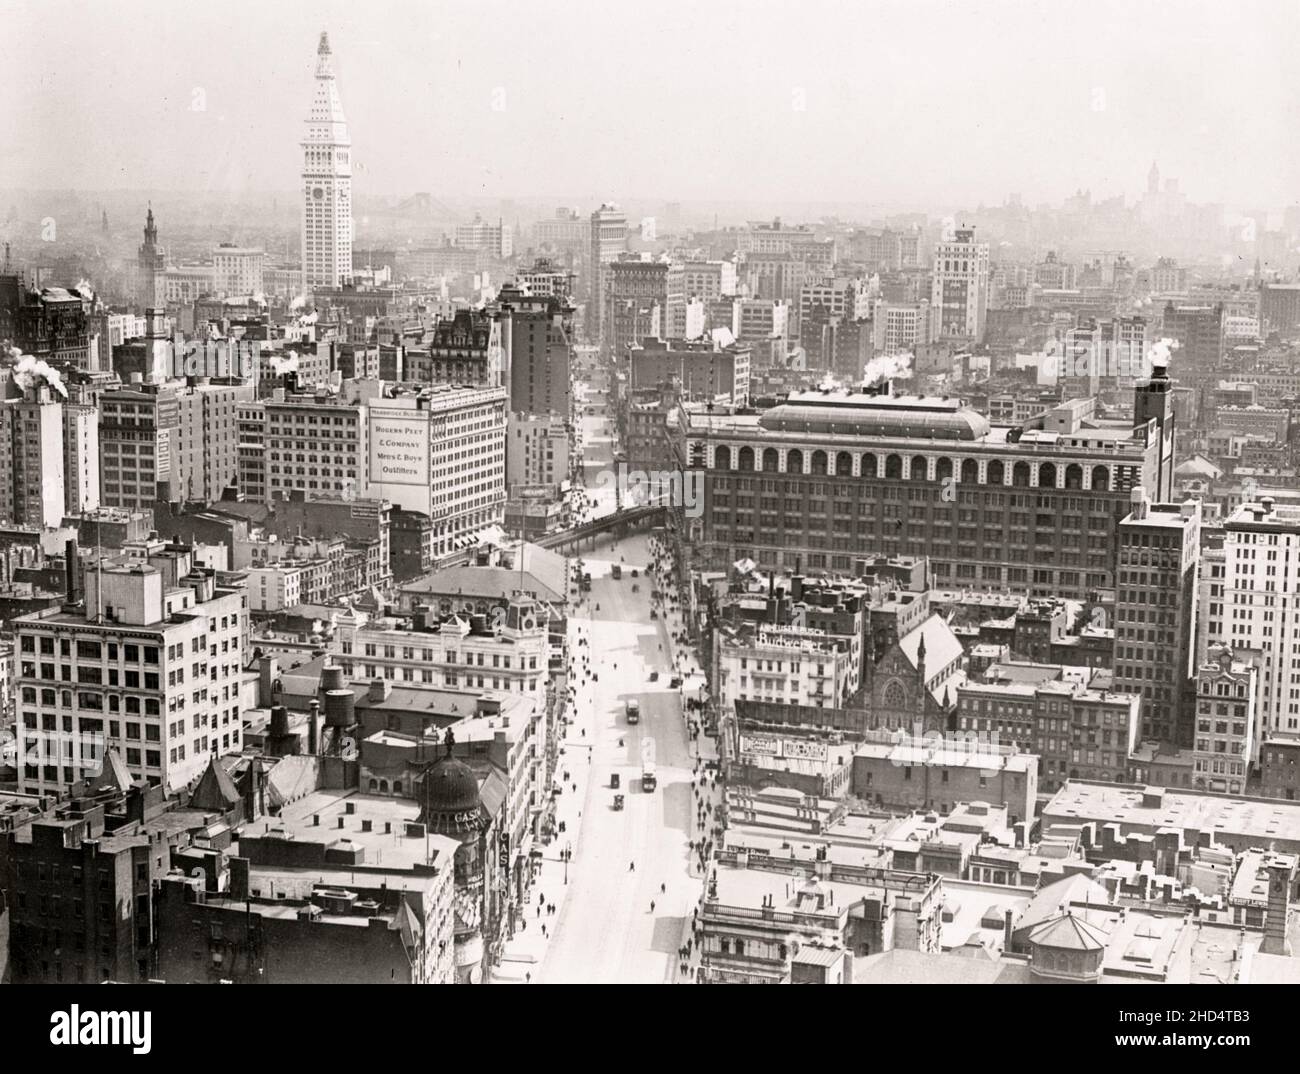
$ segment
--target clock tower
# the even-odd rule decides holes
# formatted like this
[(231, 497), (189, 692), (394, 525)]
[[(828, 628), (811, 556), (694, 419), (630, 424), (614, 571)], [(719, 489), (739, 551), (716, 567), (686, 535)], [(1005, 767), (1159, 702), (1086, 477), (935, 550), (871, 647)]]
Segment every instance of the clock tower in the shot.
[(351, 192), (351, 144), (334, 74), (332, 56), (327, 33), (322, 33), (319, 40), (314, 95), (304, 140), (302, 236), (302, 264), (305, 290), (339, 287), (351, 279), (353, 231)]

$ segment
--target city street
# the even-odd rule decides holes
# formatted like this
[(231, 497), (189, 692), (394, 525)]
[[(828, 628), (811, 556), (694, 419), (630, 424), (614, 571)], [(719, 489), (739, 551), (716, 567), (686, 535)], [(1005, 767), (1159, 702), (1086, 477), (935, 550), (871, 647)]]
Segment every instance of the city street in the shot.
[[(606, 535), (582, 553), (583, 569), (592, 576), (592, 589), (570, 613), (569, 632), (575, 702), (563, 747), (556, 818), (566, 825), (544, 854), (533, 888), (557, 913), (525, 914), (526, 927), (507, 944), (507, 959), (494, 975), (494, 980), (541, 983), (617, 982), (660, 983), (679, 979), (678, 951), (690, 935), (690, 918), (702, 891), (701, 870), (688, 845), (712, 822), (701, 823), (693, 788), (697, 749), (707, 761), (716, 758), (714, 744), (702, 736), (697, 747), (689, 743), (679, 690), (671, 686), (675, 652), (683, 667), (695, 665), (669, 636), (682, 625), (667, 596), (658, 603), (658, 618), (651, 619), (651, 593), (661, 585), (649, 575), (651, 552), (648, 534), (621, 539)], [(616, 510), (613, 494), (596, 495), (599, 473), (611, 469), (615, 442), (603, 412), (604, 395), (586, 391), (581, 420), (584, 470), (591, 516)], [(642, 790), (642, 743), (652, 739), (658, 784), (652, 793)], [(626, 702), (632, 698), (640, 704), (640, 723), (626, 723)], [(700, 802), (717, 803), (716, 793), (701, 791)], [(624, 810), (614, 809), (614, 795), (623, 794)], [(622, 566), (622, 580), (611, 577), (614, 564)], [(613, 774), (620, 776), (617, 791), (610, 785)], [(585, 414), (586, 405), (596, 406), (597, 415)], [(572, 853), (566, 869), (562, 851)]]
[[(578, 396), (583, 400), (579, 425), (585, 493), (588, 510), (580, 520), (585, 521), (613, 513), (617, 508), (617, 498), (611, 486), (601, 487), (600, 476), (603, 472), (612, 472), (615, 437), (612, 425), (613, 418), (606, 408), (607, 394), (589, 385), (582, 385)], [(586, 414), (587, 405), (595, 408), (596, 414)]]
[[(678, 691), (669, 688), (671, 673), (662, 623), (649, 619), (651, 582), (644, 577), (648, 537), (639, 537), (618, 542), (606, 538), (584, 561), (593, 578), (590, 599), (577, 615), (591, 619), (591, 662), (596, 676), (590, 738), (593, 754), (580, 833), (574, 844), (567, 891), (536, 980), (544, 982), (665, 982), (675, 979), (679, 949), (691, 911), (698, 903), (701, 881), (690, 874), (688, 842), (694, 837), (691, 783), (694, 756), (688, 746)], [(653, 737), (659, 787), (647, 794), (640, 786), (642, 739)], [(640, 702), (640, 724), (630, 727), (625, 720), (625, 701), (634, 698)], [(608, 568), (624, 556), (622, 581), (613, 581)], [(614, 793), (624, 794), (625, 810), (613, 809)], [(622, 779), (618, 793), (610, 787), (610, 776), (617, 771)], [(629, 574), (635, 565), (644, 576), (634, 581)], [(657, 683), (647, 679), (651, 670), (660, 672)]]

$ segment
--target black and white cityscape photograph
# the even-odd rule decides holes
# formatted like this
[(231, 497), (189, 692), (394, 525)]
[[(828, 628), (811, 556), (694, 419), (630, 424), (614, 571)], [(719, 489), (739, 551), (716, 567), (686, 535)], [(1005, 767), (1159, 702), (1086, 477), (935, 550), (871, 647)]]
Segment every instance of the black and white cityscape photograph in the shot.
[[(1300, 8), (1291, 0), (759, 0), (743, 5), (556, 0), (2, 2), (0, 31), (0, 983), (23, 984), (868, 985), (879, 1015), (890, 985), (1300, 984), (1300, 361)], [(1258, 992), (1129, 992), (1088, 1018), (1102, 1047), (1248, 1048)], [(150, 1051), (148, 1020), (101, 1010), (110, 992), (35, 991), (37, 1042)], [(950, 999), (956, 1026), (1020, 1007), (965, 988)]]

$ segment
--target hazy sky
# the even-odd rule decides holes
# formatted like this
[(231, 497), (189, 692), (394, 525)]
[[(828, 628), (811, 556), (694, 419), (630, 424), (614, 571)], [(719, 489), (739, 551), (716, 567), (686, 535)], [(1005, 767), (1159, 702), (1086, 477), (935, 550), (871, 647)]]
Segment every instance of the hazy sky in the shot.
[[(529, 197), (843, 201), (935, 207), (999, 203), (1014, 190), (1032, 204), (1089, 187), (1095, 196), (1141, 193), (1153, 157), (1193, 201), (1223, 201), (1239, 208), (1274, 207), (1300, 200), (1300, 72), (1295, 61), (1300, 19), (1297, 0), (1070, 0), (937, 2), (933, 0), (732, 0), (461, 2), (454, 0), (227, 0), (204, 2), (0, 0), (0, 187), (294, 190), (301, 164), (298, 144), (311, 95), (317, 35), (329, 30), (353, 142), (358, 195), (431, 191), (436, 197)], [(207, 110), (193, 110), (200, 89)]]

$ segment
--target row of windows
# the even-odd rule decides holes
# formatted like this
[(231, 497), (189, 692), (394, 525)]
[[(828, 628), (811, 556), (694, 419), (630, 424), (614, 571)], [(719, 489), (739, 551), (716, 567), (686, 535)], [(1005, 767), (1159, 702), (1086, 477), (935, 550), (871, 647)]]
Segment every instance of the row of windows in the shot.
[[(818, 449), (808, 454), (805, 469), (805, 453), (798, 448), (786, 451), (785, 466), (781, 466), (781, 453), (775, 448), (762, 449), (760, 457), (752, 447), (741, 447), (736, 454), (734, 467), (731, 447), (719, 446), (714, 449), (713, 470), (724, 471), (807, 474), (844, 477), (859, 476), (881, 476), (890, 479), (929, 480), (930, 459), (920, 455), (907, 459), (897, 454), (889, 454), (881, 459), (869, 452), (859, 457), (858, 475), (854, 474), (855, 454), (843, 451), (836, 453), (833, 460), (828, 452)], [(1008, 475), (1006, 464), (999, 460), (987, 462), (981, 483), (979, 462), (972, 459), (961, 460), (960, 470), (955, 470), (953, 460), (945, 456), (934, 461), (934, 480), (940, 481), (958, 476), (962, 483), (1076, 489), (1084, 489), (1085, 468), (1079, 464), (1069, 464), (1061, 468), (1052, 463), (1039, 463), (1035, 483), (1033, 467), (1027, 462), (1014, 462)], [(1108, 491), (1111, 481), (1110, 466), (1096, 465), (1091, 468), (1091, 489)], [(1129, 473), (1137, 467), (1116, 467), (1121, 477), (1131, 477)]]

